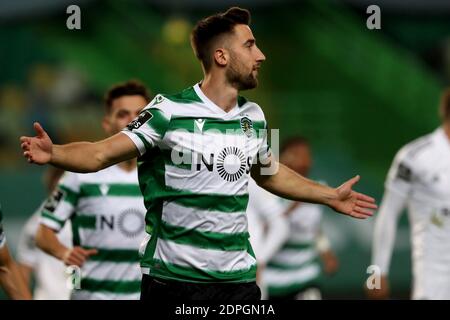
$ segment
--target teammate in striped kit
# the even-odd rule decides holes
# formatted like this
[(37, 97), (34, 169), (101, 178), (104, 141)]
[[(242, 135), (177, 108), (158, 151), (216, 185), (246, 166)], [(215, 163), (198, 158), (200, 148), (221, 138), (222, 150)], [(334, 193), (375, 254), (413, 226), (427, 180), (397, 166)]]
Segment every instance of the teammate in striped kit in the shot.
[(3, 227), (3, 217), (1, 205), (0, 206), (0, 286), (4, 289), (6, 293), (11, 299), (20, 300), (27, 300), (31, 299), (31, 294), (24, 281), (21, 275), (20, 270), (17, 264), (12, 257), (6, 244), (6, 238)]
[(278, 164), (272, 157), (267, 141), (267, 125), (263, 112), (258, 105), (239, 96), (239, 91), (256, 87), (259, 67), (265, 58), (257, 46), (249, 26), (250, 12), (239, 8), (231, 8), (226, 12), (203, 19), (195, 26), (192, 36), (193, 48), (201, 62), (205, 75), (203, 81), (176, 95), (158, 95), (124, 131), (108, 139), (94, 143), (82, 142), (59, 146), (54, 144), (39, 124), (34, 124), (39, 136), (21, 138), (24, 155), (30, 163), (50, 163), (72, 171), (89, 172), (101, 169), (123, 160), (139, 156), (139, 179), (147, 210), (146, 229), (152, 236), (146, 248), (141, 264), (144, 273), (141, 296), (142, 300), (165, 299), (260, 299), (260, 292), (255, 282), (256, 262), (249, 240), (245, 213), (248, 200), (247, 186), (250, 174), (258, 184), (273, 193), (288, 198), (325, 204), (340, 212), (358, 218), (367, 218), (375, 207), (374, 199), (351, 190), (360, 177), (352, 178), (336, 190), (311, 181)]
[[(274, 254), (264, 270), (263, 275), (263, 282), (267, 284), (270, 299), (311, 300), (321, 299), (322, 295), (320, 290), (323, 279), (322, 275), (323, 271), (328, 274), (336, 272), (338, 265), (337, 259), (332, 251), (328, 240), (321, 227), (321, 223), (323, 207), (316, 204), (295, 202), (278, 197), (285, 215), (289, 222), (290, 229), (286, 240), (283, 244), (281, 249)], [(280, 151), (280, 162), (296, 172), (306, 177), (308, 176), (312, 165), (312, 159), (309, 144), (304, 137), (292, 137), (285, 142)]]
[(390, 260), (395, 240), (396, 227), (400, 215), (407, 207), (411, 231), (413, 282), (412, 299), (450, 299), (450, 125), (450, 88), (442, 94), (440, 108), (442, 126), (431, 133), (405, 145), (397, 154), (386, 178), (385, 191), (375, 226), (372, 257), (372, 264), (378, 266), (381, 270), (381, 289), (366, 290), (370, 298), (389, 298), (389, 292), (388, 279)]
[[(37, 234), (37, 245), (46, 252), (64, 261), (66, 265), (76, 265), (82, 268), (80, 289), (74, 288), (71, 299), (139, 299), (141, 276), (138, 263), (139, 259), (138, 251), (140, 242), (144, 239), (144, 221), (145, 209), (137, 178), (137, 168), (136, 159), (132, 159), (97, 172), (86, 174), (67, 172), (59, 182), (58, 186), (41, 210), (41, 225)], [(141, 84), (131, 81), (112, 88), (106, 95), (106, 114), (103, 121), (103, 126), (107, 134), (112, 135), (119, 131), (136, 116), (149, 101), (147, 91)], [(74, 248), (69, 248), (56, 238), (56, 232), (60, 231), (69, 219), (72, 225)]]

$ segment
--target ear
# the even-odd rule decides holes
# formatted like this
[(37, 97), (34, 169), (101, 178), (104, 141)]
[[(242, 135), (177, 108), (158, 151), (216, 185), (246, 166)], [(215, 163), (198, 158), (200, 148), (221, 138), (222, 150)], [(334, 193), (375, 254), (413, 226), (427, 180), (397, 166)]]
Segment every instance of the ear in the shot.
[(105, 115), (102, 120), (102, 127), (105, 132), (109, 133), (111, 128), (110, 121), (109, 123), (108, 115)]
[(223, 48), (217, 48), (214, 53), (214, 59), (216, 63), (220, 66), (225, 67), (227, 64), (229, 60), (229, 55), (227, 50)]

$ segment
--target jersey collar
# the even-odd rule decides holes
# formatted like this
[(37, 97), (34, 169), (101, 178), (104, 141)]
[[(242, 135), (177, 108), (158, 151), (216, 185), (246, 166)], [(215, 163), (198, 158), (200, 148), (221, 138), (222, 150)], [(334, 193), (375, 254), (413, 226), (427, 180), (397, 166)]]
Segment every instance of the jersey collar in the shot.
[(196, 93), (199, 97), (204, 103), (204, 104), (217, 113), (221, 114), (222, 115), (230, 115), (234, 114), (239, 107), (237, 101), (235, 106), (228, 112), (226, 112), (221, 108), (209, 99), (203, 92), (200, 87), (200, 82), (196, 84), (193, 87)]

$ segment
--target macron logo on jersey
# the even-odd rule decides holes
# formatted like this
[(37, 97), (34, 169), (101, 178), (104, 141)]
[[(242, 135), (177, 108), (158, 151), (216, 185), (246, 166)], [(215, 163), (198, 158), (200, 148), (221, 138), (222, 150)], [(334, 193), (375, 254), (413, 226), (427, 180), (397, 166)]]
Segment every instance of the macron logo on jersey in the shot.
[(201, 131), (203, 130), (203, 128), (205, 121), (204, 119), (197, 119), (194, 121), (198, 129)]

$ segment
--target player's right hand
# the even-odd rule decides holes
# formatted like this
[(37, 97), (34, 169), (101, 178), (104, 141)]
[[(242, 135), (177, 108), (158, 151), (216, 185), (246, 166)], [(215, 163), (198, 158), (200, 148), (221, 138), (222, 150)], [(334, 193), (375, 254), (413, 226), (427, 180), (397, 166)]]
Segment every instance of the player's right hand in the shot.
[(81, 247), (77, 246), (75, 247), (67, 250), (65, 254), (64, 253), (63, 262), (67, 265), (75, 265), (79, 267), (83, 267), (82, 266), (89, 257), (98, 253), (96, 249), (85, 249)]
[(368, 299), (377, 300), (383, 300), (388, 299), (390, 294), (389, 283), (388, 278), (384, 275), (382, 275), (380, 279), (380, 287), (379, 289), (373, 288), (375, 289), (369, 289), (365, 286), (366, 295)]
[(52, 148), (53, 144), (50, 138), (39, 123), (35, 121), (34, 128), (37, 134), (35, 137), (30, 137), (22, 136), (20, 139), (21, 143), (21, 147), (23, 150), (23, 156), (27, 159), (29, 163), (44, 164), (48, 163), (51, 159), (52, 153)]

